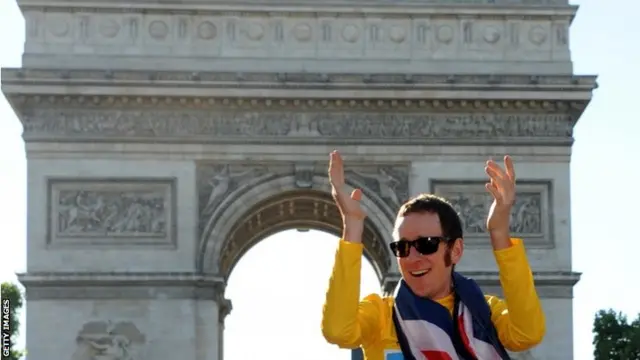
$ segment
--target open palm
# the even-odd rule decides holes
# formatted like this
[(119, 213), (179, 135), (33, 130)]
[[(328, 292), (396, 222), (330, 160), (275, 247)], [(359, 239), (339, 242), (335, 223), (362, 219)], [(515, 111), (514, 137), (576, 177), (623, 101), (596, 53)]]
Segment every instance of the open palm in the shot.
[(337, 205), (342, 216), (343, 220), (348, 218), (357, 219), (364, 219), (366, 215), (360, 204), (362, 193), (360, 189), (355, 189), (350, 195), (347, 189), (345, 182), (343, 159), (337, 151), (333, 151), (330, 155), (330, 161), (328, 173), (332, 190), (332, 196)]

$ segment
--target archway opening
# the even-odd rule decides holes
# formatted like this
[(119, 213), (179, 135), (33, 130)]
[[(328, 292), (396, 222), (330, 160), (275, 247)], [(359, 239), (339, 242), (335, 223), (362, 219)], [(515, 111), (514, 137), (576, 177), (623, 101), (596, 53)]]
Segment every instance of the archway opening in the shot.
[[(293, 229), (311, 229), (320, 230), (338, 236), (342, 230), (342, 221), (338, 210), (330, 194), (323, 191), (305, 189), (284, 191), (248, 206), (243, 207), (243, 211), (237, 219), (221, 226), (229, 226), (228, 230), (218, 234), (222, 240), (215, 242), (217, 249), (214, 253), (216, 273), (227, 279), (239, 260), (250, 248), (264, 239), (282, 231)], [(380, 281), (385, 281), (385, 277), (393, 271), (393, 266), (387, 244), (381, 228), (371, 218), (380, 214), (370, 214), (365, 223), (363, 235), (364, 255), (373, 266)]]
[[(331, 233), (305, 228), (282, 231), (266, 238), (253, 246), (245, 252), (234, 267), (228, 279), (225, 294), (233, 303), (233, 310), (225, 320), (224, 341), (224, 360), (269, 359), (304, 360), (350, 360), (352, 355), (351, 351), (328, 344), (322, 336), (320, 328), (322, 309), (339, 239)], [(363, 256), (361, 280), (361, 296), (381, 292), (379, 276), (371, 262)]]

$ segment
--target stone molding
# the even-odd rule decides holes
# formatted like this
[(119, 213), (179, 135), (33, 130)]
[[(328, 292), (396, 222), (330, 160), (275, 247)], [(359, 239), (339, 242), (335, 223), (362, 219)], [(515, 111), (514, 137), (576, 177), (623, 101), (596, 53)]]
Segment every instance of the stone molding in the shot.
[[(28, 301), (41, 300), (110, 300), (133, 299), (184, 299), (213, 300), (220, 304), (221, 317), (231, 311), (231, 302), (223, 297), (226, 283), (222, 277), (197, 275), (192, 273), (62, 273), (49, 272), (51, 273), (27, 273), (19, 274), (18, 278), (26, 289)], [(580, 279), (580, 273), (570, 272), (534, 271), (533, 273), (538, 294), (542, 298), (572, 298), (572, 288)], [(461, 274), (473, 278), (487, 293), (501, 296), (499, 274), (495, 272), (476, 272), (468, 271)], [(389, 274), (386, 278), (384, 290), (392, 294), (400, 275)]]
[(214, 275), (207, 275), (190, 272), (27, 272), (18, 274), (18, 278), (25, 288), (45, 286), (65, 286), (69, 285), (82, 286), (92, 286), (96, 285), (107, 286), (122, 286), (126, 285), (133, 286), (156, 286), (160, 287), (167, 286), (194, 285), (211, 287), (215, 287), (218, 291), (224, 291), (224, 278)]
[[(329, 96), (334, 89), (346, 89), (350, 90), (365, 89), (370, 91), (369, 99), (374, 98), (376, 90), (392, 88), (396, 90), (409, 89), (428, 90), (451, 89), (458, 91), (463, 90), (492, 90), (491, 100), (501, 99), (504, 94), (495, 95), (495, 90), (503, 90), (515, 93), (533, 89), (540, 93), (539, 99), (545, 99), (544, 91), (562, 91), (566, 93), (578, 92), (583, 96), (572, 98), (576, 100), (590, 100), (591, 91), (597, 87), (596, 77), (587, 75), (526, 75), (440, 74), (348, 73), (294, 72), (235, 72), (205, 71), (95, 70), (2, 68), (3, 92), (8, 95), (19, 95), (24, 94), (41, 95), (41, 100), (48, 101), (47, 95), (81, 95), (90, 103), (95, 102), (93, 95), (121, 95), (121, 93), (109, 93), (108, 89), (119, 85), (134, 88), (140, 87), (159, 88), (171, 88), (174, 92), (181, 88), (204, 88), (209, 91), (214, 87), (225, 89), (236, 88), (257, 88), (270, 89), (291, 87), (297, 91), (308, 89), (321, 89)], [(43, 86), (65, 86), (65, 94), (42, 92)], [(88, 95), (86, 91), (87, 86), (101, 87), (104, 93), (93, 91)], [(243, 93), (233, 94), (228, 91), (227, 98), (248, 98)], [(431, 98), (428, 93), (418, 99), (423, 100)], [(59, 99), (66, 103), (70, 100), (63, 97)], [(293, 97), (299, 99), (302, 95), (295, 93)], [(263, 98), (273, 98), (269, 93)]]
[(221, 306), (220, 311), (230, 311), (231, 303), (223, 297), (226, 284), (221, 277), (194, 273), (144, 272), (114, 272), (110, 273), (94, 272), (34, 272), (18, 274), (18, 278), (26, 290), (26, 295), (29, 301), (38, 300), (87, 300), (150, 299), (185, 299), (212, 300), (218, 302)]
[[(353, 8), (371, 10), (375, 13), (397, 13), (398, 11), (417, 10), (436, 12), (452, 12), (465, 14), (475, 10), (487, 13), (499, 11), (538, 12), (543, 11), (547, 13), (567, 9), (577, 9), (576, 5), (570, 5), (568, 0), (445, 0), (399, 0), (392, 3), (376, 0), (327, 0), (320, 3), (313, 0), (246, 0), (239, 2), (223, 0), (202, 1), (198, 0), (170, 1), (154, 4), (146, 2), (135, 2), (120, 0), (113, 1), (95, 0), (85, 0), (80, 2), (40, 0), (17, 0), (21, 9), (48, 8), (85, 8), (94, 10), (98, 9), (120, 9), (123, 3), (127, 3), (127, 9), (168, 10), (181, 10), (188, 8), (195, 10), (225, 10), (230, 12), (245, 11), (262, 11), (265, 7), (271, 10), (289, 11), (297, 9), (311, 11), (321, 8), (332, 13), (339, 9), (348, 9), (353, 14)], [(464, 4), (464, 8), (459, 7)]]

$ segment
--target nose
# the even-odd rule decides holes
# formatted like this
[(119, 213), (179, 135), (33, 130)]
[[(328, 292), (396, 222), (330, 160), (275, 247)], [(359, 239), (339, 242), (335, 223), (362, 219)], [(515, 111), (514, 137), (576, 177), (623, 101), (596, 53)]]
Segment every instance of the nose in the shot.
[(417, 260), (423, 257), (425, 255), (420, 254), (414, 246), (411, 246), (409, 249), (409, 253), (407, 257), (408, 259), (413, 260)]

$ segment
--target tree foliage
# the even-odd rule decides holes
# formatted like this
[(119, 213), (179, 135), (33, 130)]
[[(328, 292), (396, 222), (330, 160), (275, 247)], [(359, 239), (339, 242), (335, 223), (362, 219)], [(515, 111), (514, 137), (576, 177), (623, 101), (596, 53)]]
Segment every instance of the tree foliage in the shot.
[(621, 313), (617, 313), (611, 310), (601, 310), (596, 314), (593, 328), (594, 336), (593, 344), (595, 345), (594, 356), (594, 360), (640, 360), (640, 312), (635, 320), (629, 322), (626, 316)]
[[(5, 299), (9, 299), (9, 322), (11, 343), (16, 344), (19, 331), (20, 322), (19, 321), (18, 311), (23, 307), (23, 297), (18, 286), (12, 283), (5, 282), (1, 284), (1, 297), (4, 303)], [(9, 357), (3, 357), (3, 360), (18, 360), (23, 356), (24, 352), (16, 349), (13, 345)]]

